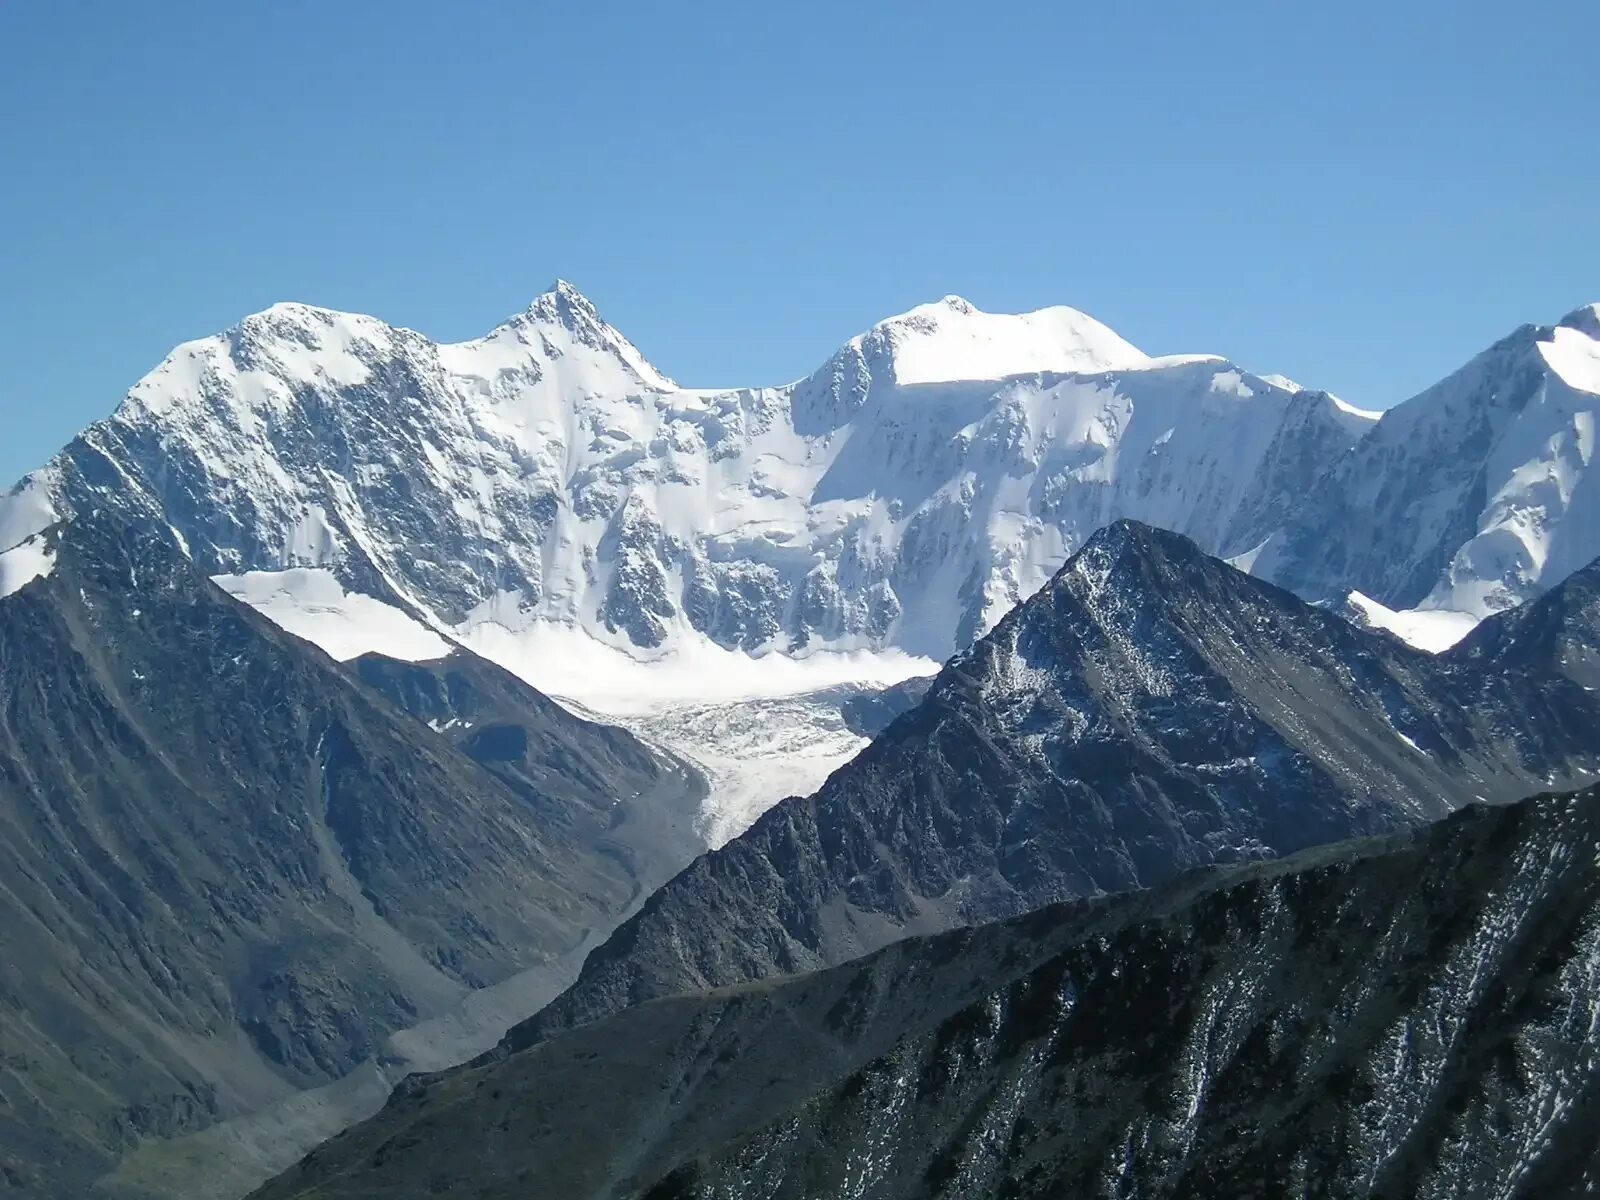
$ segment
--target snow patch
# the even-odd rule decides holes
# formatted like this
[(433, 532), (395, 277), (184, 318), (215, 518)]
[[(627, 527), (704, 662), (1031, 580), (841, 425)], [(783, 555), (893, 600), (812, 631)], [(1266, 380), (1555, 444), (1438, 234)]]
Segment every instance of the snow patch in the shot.
[(60, 520), (59, 514), (51, 499), (51, 493), (59, 482), (55, 468), (48, 467), (31, 475), (8, 494), (0, 497), (0, 550), (10, 549), (19, 543), (40, 533)]
[(1230, 557), (1225, 560), (1229, 565), (1246, 574), (1252, 574), (1257, 560), (1271, 543), (1276, 534), (1269, 536), (1253, 547), (1239, 554)]
[(49, 575), (55, 567), (55, 554), (53, 549), (46, 546), (44, 537), (36, 535), (0, 553), (0, 598), (12, 595), (30, 582)]
[(398, 608), (363, 594), (347, 593), (331, 571), (320, 568), (295, 568), (276, 572), (256, 571), (238, 575), (218, 575), (212, 580), (232, 597), (254, 608), (285, 631), (314, 644), (340, 662), (368, 653), (378, 653), (404, 661), (418, 662), (444, 658), (455, 648), (450, 642)]
[(1332, 394), (1327, 392), (1328, 397), (1338, 410), (1346, 414), (1360, 418), (1367, 421), (1376, 422), (1383, 416), (1382, 411), (1359, 408)]
[(1564, 327), (1557, 327), (1553, 330), (1551, 340), (1538, 342), (1539, 352), (1550, 369), (1570, 387), (1583, 392), (1600, 394), (1600, 341), (1579, 329)]
[(1348, 604), (1371, 626), (1384, 629), (1417, 648), (1438, 654), (1456, 644), (1478, 624), (1480, 618), (1470, 613), (1439, 609), (1393, 610), (1356, 590), (1348, 594)]

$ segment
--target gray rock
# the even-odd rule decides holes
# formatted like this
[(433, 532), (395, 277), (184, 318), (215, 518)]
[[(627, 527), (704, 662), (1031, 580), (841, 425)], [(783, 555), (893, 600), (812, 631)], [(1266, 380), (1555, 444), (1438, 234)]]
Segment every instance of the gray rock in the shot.
[[(473, 990), (555, 963), (610, 927), (694, 853), (691, 818), (701, 782), (680, 763), (654, 755), (629, 735), (576, 719), (503, 673), (464, 654), (432, 667), (360, 662), (351, 673), (220, 592), (163, 535), (102, 515), (48, 532), (55, 568), (0, 602), (0, 1090), (0, 1170), (26, 1196), (84, 1197), (91, 1181), (136, 1147), (250, 1113), (385, 1055), (385, 1037), (448, 1010)], [(440, 734), (406, 712), (471, 723)]]
[(693, 1200), (859, 1196), (875, 1200), (1302, 1195), (1451, 1197), (1585, 1195), (1600, 1182), (1593, 1116), (1600, 1099), (1600, 1048), (1592, 1027), (1600, 996), (1600, 791), (1470, 808), (1417, 832), (1318, 849), (1287, 860), (1194, 871), (1158, 889), (1048, 907), (1005, 922), (907, 941), (829, 971), (644, 1003), (506, 1059), (413, 1084), (378, 1117), (331, 1142), (256, 1194), (256, 1200), (399, 1200), (433, 1195)]

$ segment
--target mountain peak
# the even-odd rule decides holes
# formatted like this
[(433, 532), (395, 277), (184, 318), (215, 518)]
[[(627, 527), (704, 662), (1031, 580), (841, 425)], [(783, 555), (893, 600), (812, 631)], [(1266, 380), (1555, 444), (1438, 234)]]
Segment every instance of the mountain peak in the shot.
[(1110, 569), (1142, 561), (1158, 560), (1175, 563), (1207, 563), (1213, 561), (1190, 539), (1180, 534), (1153, 526), (1132, 518), (1120, 518), (1097, 530), (1063, 566), (1062, 573), (1073, 572), (1082, 575), (1091, 572), (1102, 577)]
[(607, 327), (592, 302), (566, 279), (556, 278), (546, 290), (535, 297), (526, 310), (527, 314), (537, 319), (554, 320), (569, 328), (584, 326)]
[(618, 360), (632, 377), (647, 388), (669, 390), (675, 386), (669, 378), (656, 369), (622, 333), (603, 319), (593, 302), (569, 281), (558, 277), (519, 314), (506, 322), (484, 340), (493, 340), (501, 331), (508, 330), (520, 340), (529, 327), (555, 328), (562, 331), (556, 342), (568, 339), (575, 345)]
[(849, 346), (889, 371), (897, 384), (907, 385), (995, 379), (1046, 373), (1095, 372), (1146, 364), (1148, 357), (1104, 324), (1073, 308), (1057, 306), (1019, 314), (988, 313), (953, 293), (880, 322), (851, 342)]
[(1558, 327), (1576, 330), (1594, 339), (1600, 339), (1600, 302), (1582, 305), (1569, 313), (1558, 322)]

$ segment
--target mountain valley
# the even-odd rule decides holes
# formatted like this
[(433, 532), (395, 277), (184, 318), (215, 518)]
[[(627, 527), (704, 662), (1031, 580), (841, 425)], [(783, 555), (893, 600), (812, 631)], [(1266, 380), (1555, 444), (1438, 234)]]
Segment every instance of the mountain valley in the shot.
[[(875, 324), (792, 384), (720, 390), (678, 386), (564, 281), (480, 339), (448, 345), (367, 316), (284, 303), (177, 350), (0, 503), (0, 1111), (0, 1185), (26, 1196), (169, 1200), (432, 1194), (653, 1196), (1200, 1195), (1232, 1178), (1277, 1195), (1328, 1168), (1351, 1194), (1545, 1194), (1595, 1179), (1577, 1131), (1594, 1104), (1594, 800), (1600, 755), (1600, 522), (1589, 472), (1600, 389), (1600, 307), (1515, 331), (1438, 384), (1380, 414), (1211, 355), (1150, 355), (1074, 308), (993, 315), (953, 295)], [(1148, 1031), (1108, 1032), (1121, 1011), (1151, 1013)], [(1371, 969), (1360, 967), (1360, 928), (1382, 927)]]

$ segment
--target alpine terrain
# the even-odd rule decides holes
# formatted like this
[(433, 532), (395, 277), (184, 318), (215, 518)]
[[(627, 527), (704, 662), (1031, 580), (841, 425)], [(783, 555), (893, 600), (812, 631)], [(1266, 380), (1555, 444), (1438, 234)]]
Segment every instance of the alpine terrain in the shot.
[(368, 317), (285, 303), (177, 350), (133, 388), (123, 404), (0, 502), (0, 550), (70, 514), (108, 508), (167, 526), (202, 570), (287, 629), (346, 659), (367, 652), (431, 661), (461, 642), (538, 686), (700, 759), (713, 780), (700, 832), (720, 844), (787, 791), (810, 791), (865, 743), (838, 711), (850, 693), (930, 672), (1034, 592), (1095, 529), (1123, 516), (1177, 531), (1314, 601), (1354, 598), (1367, 618), (1438, 650), (1486, 614), (1533, 596), (1600, 553), (1587, 476), (1600, 368), (1597, 310), (1584, 307), (1553, 327), (1526, 326), (1442, 383), (1379, 418), (1326, 395), (1204, 355), (1151, 357), (1085, 314), (1063, 307), (1014, 316), (985, 313), (955, 296), (919, 307), (849, 340), (806, 379), (779, 387), (687, 390), (672, 382), (568, 284), (561, 282), (481, 340), (446, 345)]
[(1528, 1198), (1586, 1194), (1600, 1184), (1594, 1114), (1600, 1102), (1600, 790), (1491, 807), (1476, 805), (1421, 831), (1314, 850), (1289, 859), (1192, 872), (1158, 889), (1048, 907), (1009, 921), (908, 941), (829, 971), (645, 1003), (503, 1060), (415, 1084), (378, 1117), (336, 1139), (257, 1194), (257, 1200), (397, 1200), (451, 1193), (495, 1200), (535, 1196), (734, 1200), (750, 1197), (926, 1198), (1301, 1195)]
[(1600, 479), (1590, 476), (1600, 395), (1600, 304), (1576, 309), (1554, 326), (1523, 326), (1435, 386), (1388, 411), (1372, 432), (1324, 473), (1292, 519), (1255, 558), (1256, 569), (1310, 599), (1340, 598), (1353, 590), (1390, 609), (1420, 609), (1412, 621), (1453, 629), (1457, 638), (1481, 616), (1523, 603), (1600, 555)]
[(1172, 1195), (1214, 1192), (1224, 1178), (1275, 1195), (1325, 1177), (1350, 1194), (1552, 1194), (1593, 1179), (1577, 1129), (1594, 1113), (1594, 795), (1523, 801), (1600, 777), (1600, 484), (1589, 482), (1600, 384), (1600, 305), (1515, 331), (1442, 381), (1380, 415), (1211, 355), (1150, 355), (1074, 308), (994, 315), (949, 295), (851, 337), (805, 379), (768, 388), (684, 388), (561, 281), (481, 339), (447, 345), (371, 317), (282, 303), (175, 351), (0, 503), (0, 1178), (23, 1196), (234, 1200), (350, 1124), (373, 1116), (263, 1195)]
[(1280, 526), (1308, 476), (1352, 446), (1374, 421), (1321, 393), (1291, 391), (1213, 357), (1150, 358), (1092, 319), (1066, 307), (1017, 316), (986, 314), (951, 296), (853, 337), (808, 378), (779, 388), (681, 389), (654, 367), (571, 286), (560, 282), (523, 312), (478, 341), (446, 346), (368, 317), (280, 304), (222, 334), (182, 346), (135, 386), (118, 409), (0, 503), (0, 548), (70, 514), (108, 508), (168, 527), (203, 572), (292, 632), (345, 659), (367, 652), (431, 661), (459, 641), (537, 685), (701, 759), (714, 779), (701, 831), (721, 842), (786, 792), (810, 790), (865, 743), (838, 714), (851, 691), (930, 672), (1037, 588), (1094, 529), (1122, 515), (1177, 529), (1217, 554), (1247, 552)]
[[(921, 700), (812, 796), (781, 801), (746, 832), (677, 875), (587, 958), (577, 984), (531, 1021), (514, 1029), (496, 1053), (506, 1054), (647, 999), (828, 967), (905, 937), (1017, 914), (1052, 902), (1161, 885), (1191, 866), (1277, 857), (1310, 846), (1436, 820), (1462, 804), (1509, 801), (1543, 788), (1591, 781), (1600, 770), (1600, 696), (1566, 675), (1530, 668), (1527, 653), (1499, 655), (1471, 645), (1436, 657), (1380, 632), (1367, 632), (1206, 555), (1182, 536), (1123, 520), (1097, 533), (1043, 589), (947, 666)], [(1541, 631), (1579, 643), (1594, 629), (1594, 597), (1582, 576), (1571, 583), (1580, 602), (1562, 604), (1562, 587), (1544, 600), (1566, 616)], [(1518, 622), (1516, 611), (1485, 626)]]
[(354, 675), (229, 597), (198, 572), (163, 528), (86, 515), (37, 535), (0, 558), (9, 594), (0, 599), (0, 953), (0, 1176), (19, 1196), (83, 1198), (95, 1180), (116, 1170), (127, 1194), (173, 1195), (174, 1179), (189, 1181), (178, 1138), (222, 1125), (235, 1133), (225, 1172), (212, 1165), (205, 1183), (235, 1196), (345, 1124), (374, 1110), (405, 1072), (447, 1066), (482, 1050), (570, 981), (586, 950), (701, 847), (691, 827), (704, 783), (689, 769), (620, 731), (578, 720), (499, 669), (459, 651), (423, 679), (408, 665), (362, 661)]

